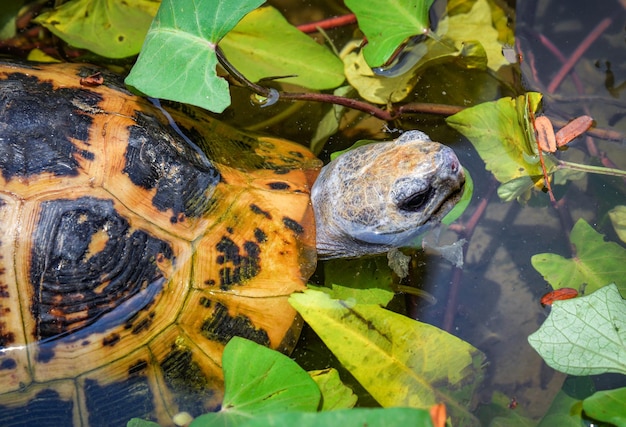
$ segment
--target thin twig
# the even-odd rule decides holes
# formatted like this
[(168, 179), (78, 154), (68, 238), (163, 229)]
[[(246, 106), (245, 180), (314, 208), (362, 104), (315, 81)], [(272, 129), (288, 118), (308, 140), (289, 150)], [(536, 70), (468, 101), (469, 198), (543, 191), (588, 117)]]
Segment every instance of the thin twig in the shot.
[(391, 121), (399, 118), (402, 114), (417, 113), (425, 113), (443, 115), (448, 116), (456, 113), (464, 109), (464, 107), (440, 104), (418, 103), (411, 103), (403, 105), (395, 109), (387, 110), (380, 108), (366, 102), (350, 98), (330, 94), (316, 93), (302, 93), (277, 91), (252, 82), (242, 74), (229, 62), (220, 48), (216, 45), (216, 54), (219, 62), (235, 81), (248, 88), (260, 96), (267, 97), (278, 94), (278, 99), (287, 100), (312, 101), (344, 106), (353, 109), (367, 113), (383, 121)]

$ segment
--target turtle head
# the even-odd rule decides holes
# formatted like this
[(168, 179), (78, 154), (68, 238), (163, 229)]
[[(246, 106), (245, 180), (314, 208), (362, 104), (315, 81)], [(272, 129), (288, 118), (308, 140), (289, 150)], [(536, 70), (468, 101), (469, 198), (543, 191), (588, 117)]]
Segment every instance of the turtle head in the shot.
[(354, 257), (385, 252), (392, 248), (405, 246), (432, 224), (438, 223), (450, 210), (461, 197), (465, 181), (463, 170), (454, 152), (448, 147), (433, 141), (425, 134), (419, 131), (408, 131), (395, 140), (362, 146), (341, 155), (323, 168), (313, 187), (311, 196), (316, 218), (317, 248), (319, 258)]

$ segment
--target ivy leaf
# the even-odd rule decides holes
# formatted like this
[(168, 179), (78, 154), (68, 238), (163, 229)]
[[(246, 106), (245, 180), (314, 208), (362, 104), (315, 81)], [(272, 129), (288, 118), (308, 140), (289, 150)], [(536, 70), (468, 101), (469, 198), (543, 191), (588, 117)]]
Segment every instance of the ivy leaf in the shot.
[(135, 65), (125, 82), (129, 85), (146, 94), (153, 97), (177, 101), (202, 107), (214, 112), (221, 113), (230, 103), (230, 96), (227, 82), (216, 74), (217, 58), (214, 47), (247, 13), (261, 5), (264, 0), (243, 0), (228, 2), (218, 2), (211, 0), (164, 0), (146, 36), (143, 48)]
[(292, 294), (289, 300), (345, 367), (383, 407), (400, 406), (426, 409), (436, 403), (444, 402), (456, 424), (467, 426), (477, 426), (480, 422), (469, 412), (469, 404), (475, 389), (480, 385), (483, 375), (484, 355), (469, 344), (435, 327), (386, 310), (375, 304), (356, 304), (348, 301), (331, 299), (326, 293), (308, 290), (303, 293)]
[(554, 302), (549, 316), (539, 329), (528, 338), (530, 345), (538, 352), (548, 365), (557, 370), (572, 375), (593, 375), (611, 372), (626, 374), (626, 303), (621, 297), (616, 286), (612, 284), (604, 287), (587, 296), (561, 301)]
[(353, 0), (345, 0), (346, 6), (355, 13), (360, 28), (367, 38), (368, 42), (364, 49), (364, 55), (368, 65), (372, 68), (385, 64), (396, 50), (404, 41), (413, 36), (423, 34), (428, 30), (429, 26), (428, 12), (434, 0), (375, 0), (371, 1)]
[(568, 259), (556, 254), (544, 253), (535, 255), (530, 259), (533, 266), (551, 285), (555, 289), (566, 287), (578, 289), (583, 289), (588, 293), (593, 292), (601, 288), (608, 283), (615, 283), (622, 295), (626, 295), (626, 249), (613, 242), (605, 242), (602, 235), (598, 233), (587, 223), (582, 219), (578, 219), (570, 235), (570, 240), (576, 249), (576, 256)]
[(140, 50), (146, 33), (159, 6), (159, 2), (151, 0), (131, 0), (127, 1), (109, 0), (77, 0), (70, 1), (51, 11), (39, 15), (34, 21), (44, 26), (57, 36), (72, 46), (89, 50), (101, 56), (112, 58), (122, 58), (136, 55)]

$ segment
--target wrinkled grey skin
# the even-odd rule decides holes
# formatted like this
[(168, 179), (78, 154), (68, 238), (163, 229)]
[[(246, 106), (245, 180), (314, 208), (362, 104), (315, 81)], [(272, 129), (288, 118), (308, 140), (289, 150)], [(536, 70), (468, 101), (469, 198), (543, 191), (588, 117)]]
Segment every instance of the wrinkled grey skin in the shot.
[(313, 187), (311, 196), (316, 218), (317, 248), (319, 258), (355, 257), (386, 252), (390, 249), (405, 246), (428, 227), (439, 222), (460, 199), (465, 181), (464, 173), (456, 156), (450, 148), (431, 140), (426, 134), (418, 131), (408, 131), (393, 141), (370, 144), (345, 153), (323, 168)]

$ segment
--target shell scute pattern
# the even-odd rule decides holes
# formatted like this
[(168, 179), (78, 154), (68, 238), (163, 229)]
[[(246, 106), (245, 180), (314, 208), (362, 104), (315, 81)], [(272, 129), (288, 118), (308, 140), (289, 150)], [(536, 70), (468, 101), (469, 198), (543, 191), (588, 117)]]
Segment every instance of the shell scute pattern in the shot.
[(195, 415), (219, 407), (222, 391), (221, 356), (225, 342), (237, 334), (286, 351), (296, 342), (299, 319), (286, 300), (292, 291), (302, 289), (315, 263), (315, 230), (308, 193), (321, 165), (309, 151), (295, 144), (270, 138), (262, 139), (238, 132), (194, 108), (173, 106), (167, 110), (179, 127), (170, 126), (168, 114), (125, 90), (117, 77), (104, 71), (105, 85), (86, 89), (79, 85), (80, 77), (102, 70), (78, 65), (24, 65), (0, 62), (0, 301), (0, 418), (9, 425), (47, 423), (53, 425), (122, 425), (134, 415), (169, 424), (172, 415), (184, 409)]

